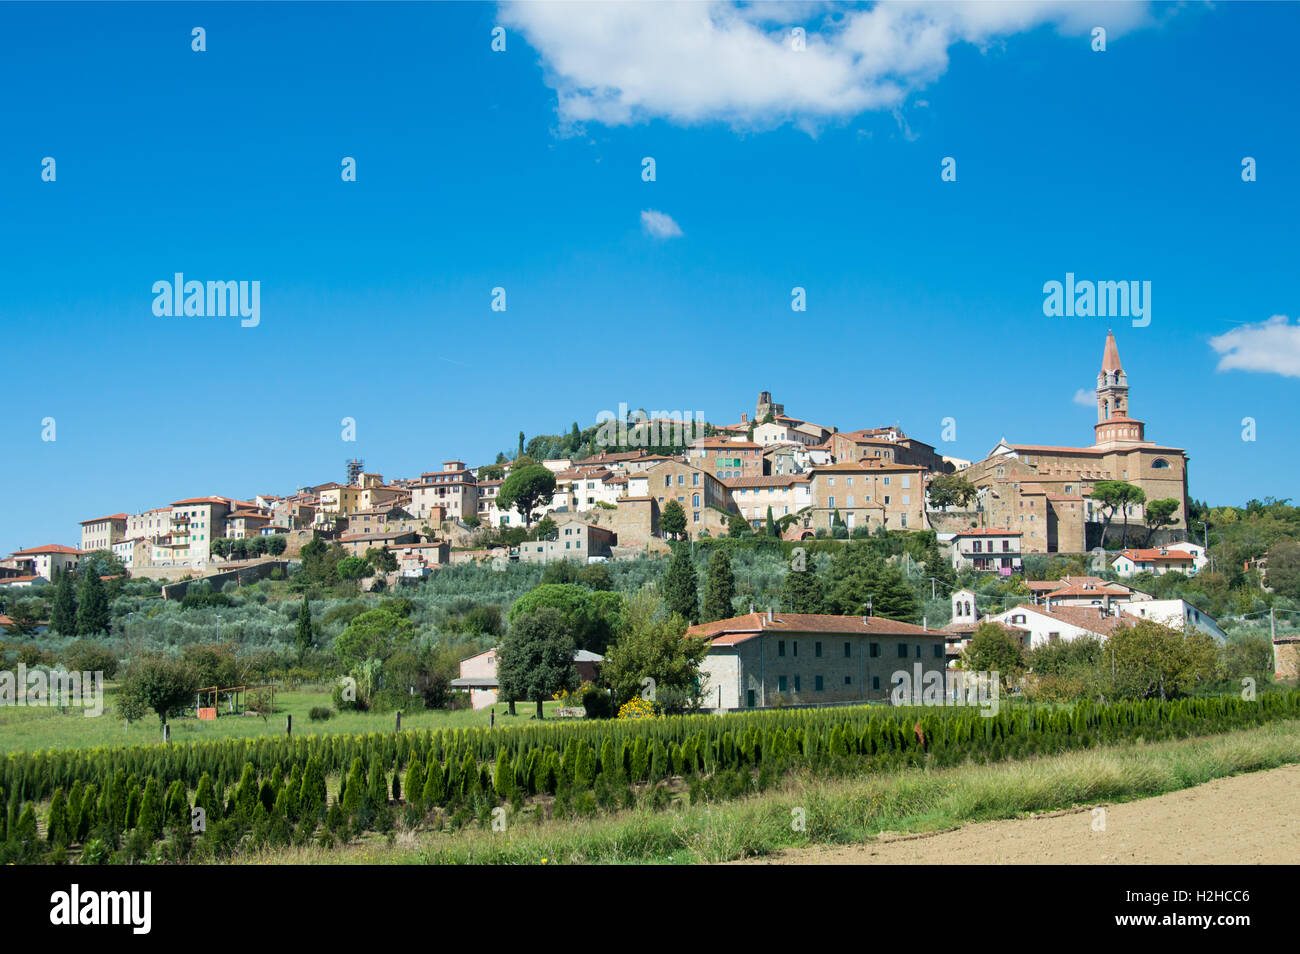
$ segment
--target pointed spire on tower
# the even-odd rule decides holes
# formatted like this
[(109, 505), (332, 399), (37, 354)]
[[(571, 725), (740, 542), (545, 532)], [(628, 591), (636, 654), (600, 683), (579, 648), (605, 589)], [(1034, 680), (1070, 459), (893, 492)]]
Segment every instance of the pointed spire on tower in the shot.
[(1113, 372), (1122, 370), (1116, 342), (1115, 338), (1112, 331), (1108, 329), (1103, 360), (1102, 370), (1106, 372)]

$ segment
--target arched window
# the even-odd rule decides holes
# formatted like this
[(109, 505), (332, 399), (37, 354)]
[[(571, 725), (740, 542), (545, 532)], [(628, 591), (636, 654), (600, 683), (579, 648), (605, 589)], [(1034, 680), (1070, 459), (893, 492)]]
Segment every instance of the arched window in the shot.
[(1155, 459), (1151, 465), (1153, 469), (1167, 469), (1171, 466), (1166, 459), (1160, 458)]

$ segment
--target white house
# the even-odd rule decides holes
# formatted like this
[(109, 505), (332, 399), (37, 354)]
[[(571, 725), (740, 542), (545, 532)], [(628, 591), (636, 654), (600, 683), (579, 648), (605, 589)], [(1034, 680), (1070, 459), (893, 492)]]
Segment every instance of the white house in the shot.
[(1060, 641), (1071, 641), (1085, 636), (1105, 639), (1120, 625), (1120, 618), (1091, 608), (1036, 605), (1021, 604), (1001, 613), (988, 617), (988, 621), (1000, 623), (1027, 633), (1027, 648), (1035, 648)]
[(1220, 643), (1226, 642), (1226, 635), (1214, 619), (1182, 599), (1156, 599), (1152, 600), (1123, 602), (1116, 604), (1121, 617), (1149, 619), (1178, 630), (1183, 630), (1189, 626), (1207, 634)]
[(1189, 575), (1194, 575), (1198, 569), (1195, 557), (1192, 553), (1167, 547), (1147, 549), (1127, 549), (1122, 551), (1111, 566), (1120, 577), (1130, 577), (1139, 573), (1148, 572), (1160, 575), (1170, 572), (1179, 572)]
[(1208, 565), (1208, 558), (1206, 554), (1206, 548), (1200, 544), (1189, 541), (1182, 541), (1168, 544), (1164, 549), (1171, 551), (1181, 551), (1191, 554), (1194, 558), (1196, 570), (1202, 570)]

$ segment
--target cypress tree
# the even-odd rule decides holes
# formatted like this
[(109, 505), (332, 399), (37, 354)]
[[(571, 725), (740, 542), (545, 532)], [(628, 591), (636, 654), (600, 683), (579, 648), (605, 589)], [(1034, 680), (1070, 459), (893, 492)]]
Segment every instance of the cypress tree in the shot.
[(388, 800), (388, 787), (386, 774), (382, 768), (379, 756), (372, 756), (369, 777), (367, 783), (367, 800), (372, 808), (376, 809), (387, 804)]
[(184, 783), (178, 778), (173, 781), (168, 789), (165, 804), (164, 819), (165, 825), (179, 831), (187, 830), (190, 822), (190, 808)]
[(649, 769), (649, 756), (644, 737), (638, 737), (633, 746), (632, 752), (631, 781), (637, 782), (645, 780)]
[(122, 830), (127, 831), (136, 828), (140, 811), (141, 791), (137, 786), (131, 785), (128, 792), (126, 801), (124, 822)]
[(589, 745), (584, 740), (579, 743), (574, 765), (574, 788), (580, 791), (589, 789), (594, 781), (595, 771), (595, 754)]
[(623, 767), (620, 760), (616, 756), (612, 737), (606, 736), (601, 746), (600, 753), (600, 769), (606, 776), (608, 781), (623, 777)]
[(408, 803), (418, 807), (423, 803), (425, 784), (425, 770), (422, 762), (417, 759), (408, 764), (404, 787)]
[(507, 800), (511, 798), (514, 793), (514, 772), (504, 747), (500, 747), (498, 751), (494, 774), (493, 785), (494, 790), (501, 799)]
[(70, 842), (76, 842), (80, 840), (77, 836), (80, 825), (85, 795), (85, 787), (81, 779), (77, 777), (69, 791), (67, 809), (67, 829)]
[(96, 566), (90, 564), (81, 575), (76, 602), (76, 631), (79, 636), (91, 636), (109, 632), (111, 617), (107, 596)]
[(426, 773), (422, 796), (422, 807), (431, 808), (442, 804), (445, 798), (444, 773), (441, 764), (435, 760), (430, 763)]
[(51, 612), (50, 629), (62, 636), (72, 636), (77, 634), (77, 606), (73, 583), (73, 574), (67, 571), (60, 573)]
[(308, 598), (304, 595), (298, 616), (295, 637), (295, 647), (300, 665), (311, 648), (313, 632)]
[(60, 787), (55, 790), (52, 799), (47, 821), (47, 840), (53, 847), (67, 847), (71, 840), (68, 832), (67, 799), (64, 789)]
[(689, 623), (699, 622), (698, 578), (687, 545), (676, 545), (661, 587), (668, 612), (679, 615)]
[(354, 819), (362, 810), (365, 786), (365, 780), (361, 758), (354, 757), (350, 771), (346, 779), (346, 786), (341, 799), (342, 806), (346, 817)]
[(204, 771), (196, 790), (194, 805), (203, 809), (208, 822), (215, 822), (220, 816), (218, 808), (220, 803), (216, 797), (210, 775)]
[(251, 820), (258, 801), (258, 790), (252, 762), (245, 762), (240, 779), (233, 796), (234, 808), (246, 821)]
[(726, 551), (719, 549), (712, 556), (709, 564), (701, 619), (705, 622), (710, 622), (731, 617), (733, 613), (732, 602), (735, 592), (735, 582), (730, 559)]
[(139, 819), (136, 827), (153, 840), (159, 839), (162, 834), (163, 818), (163, 808), (162, 797), (158, 781), (155, 776), (150, 776), (146, 783), (141, 803)]
[(80, 810), (73, 835), (74, 841), (79, 844), (84, 844), (90, 832), (97, 822), (96, 814), (99, 794), (96, 784), (92, 782), (87, 785), (82, 796)]
[(33, 803), (29, 801), (24, 806), (15, 824), (11, 830), (13, 839), (21, 845), (29, 846), (34, 845), (38, 837), (37, 822)]

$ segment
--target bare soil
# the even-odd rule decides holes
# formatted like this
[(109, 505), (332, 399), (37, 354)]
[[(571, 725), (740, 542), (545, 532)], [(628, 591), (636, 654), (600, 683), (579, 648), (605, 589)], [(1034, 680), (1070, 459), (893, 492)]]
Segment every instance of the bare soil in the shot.
[(1019, 819), (969, 824), (954, 830), (919, 836), (883, 835), (869, 843), (851, 846), (793, 849), (740, 864), (1074, 864), (1097, 865), (1156, 864), (1293, 864), (1300, 855), (1300, 764), (1270, 770), (1224, 778), (1177, 792), (1126, 803), (1084, 807)]

